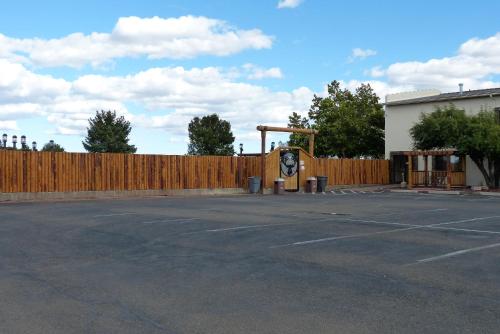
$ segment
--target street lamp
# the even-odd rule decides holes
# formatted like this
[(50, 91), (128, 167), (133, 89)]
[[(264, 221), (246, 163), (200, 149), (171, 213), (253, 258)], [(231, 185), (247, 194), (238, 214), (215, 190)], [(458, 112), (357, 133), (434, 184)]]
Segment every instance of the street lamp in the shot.
[(21, 141), (22, 149), (25, 149), (26, 147), (26, 136), (24, 135), (21, 136)]
[(17, 143), (17, 136), (15, 135), (13, 135), (12, 138), (13, 149), (16, 149)]
[(33, 151), (37, 151), (37, 143), (38, 142), (34, 141), (32, 143), (32, 149)]
[(244, 154), (243, 153), (243, 143), (240, 143), (239, 146), (240, 151), (240, 155)]
[(7, 134), (4, 133), (2, 137), (3, 145), (4, 148), (6, 148), (7, 142), (8, 137)]

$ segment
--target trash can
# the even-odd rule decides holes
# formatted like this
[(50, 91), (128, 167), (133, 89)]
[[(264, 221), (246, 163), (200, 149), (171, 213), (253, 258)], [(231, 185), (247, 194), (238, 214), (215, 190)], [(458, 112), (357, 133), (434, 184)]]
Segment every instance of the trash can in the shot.
[(317, 181), (315, 177), (308, 177), (306, 183), (306, 193), (316, 193), (317, 189)]
[(285, 191), (284, 186), (284, 182), (285, 180), (281, 178), (277, 178), (274, 182), (274, 194), (279, 195), (284, 194)]
[(260, 189), (261, 177), (259, 176), (253, 176), (248, 178), (248, 182), (249, 192), (252, 193), (258, 193)]
[(326, 190), (328, 178), (327, 176), (317, 176), (317, 191), (322, 193), (326, 192)]

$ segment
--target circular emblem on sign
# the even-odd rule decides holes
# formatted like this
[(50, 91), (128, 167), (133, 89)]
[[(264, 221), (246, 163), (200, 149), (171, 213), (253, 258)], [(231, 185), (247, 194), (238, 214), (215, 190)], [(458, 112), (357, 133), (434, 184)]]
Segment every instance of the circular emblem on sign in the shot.
[(298, 165), (298, 161), (297, 157), (294, 153), (290, 152), (288, 152), (281, 155), (280, 162), (281, 170), (282, 174), (289, 177), (293, 176), (297, 173)]

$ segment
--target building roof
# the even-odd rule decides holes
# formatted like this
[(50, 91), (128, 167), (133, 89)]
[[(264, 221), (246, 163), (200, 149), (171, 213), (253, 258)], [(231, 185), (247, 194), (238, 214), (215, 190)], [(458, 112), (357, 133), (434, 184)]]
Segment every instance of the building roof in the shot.
[(485, 97), (494, 96), (500, 96), (500, 88), (490, 88), (488, 89), (472, 90), (460, 92), (445, 93), (434, 95), (428, 96), (409, 99), (399, 100), (388, 102), (384, 105), (389, 106), (404, 105), (425, 103), (436, 102), (444, 102), (464, 99)]

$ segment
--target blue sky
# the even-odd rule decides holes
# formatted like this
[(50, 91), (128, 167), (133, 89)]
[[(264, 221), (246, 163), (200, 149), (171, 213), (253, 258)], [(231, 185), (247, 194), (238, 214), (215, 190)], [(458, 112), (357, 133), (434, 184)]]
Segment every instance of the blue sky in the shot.
[[(371, 1), (343, 2), (308, 0), (280, 0), (240, 1), (17, 1), (4, 2), (0, 15), (0, 131), (19, 135), (24, 134), (42, 144), (53, 138), (70, 151), (81, 151), (87, 119), (98, 109), (115, 109), (131, 121), (134, 129), (130, 140), (142, 153), (183, 154), (187, 151), (187, 124), (191, 118), (215, 112), (232, 123), (237, 144), (243, 141), (246, 152), (259, 150), (258, 134), (254, 127), (259, 124), (285, 125), (289, 114), (294, 111), (306, 114), (314, 93), (323, 94), (325, 85), (332, 80), (339, 80), (351, 90), (362, 82), (370, 83), (382, 99), (387, 93), (434, 88), (444, 91), (455, 91), (459, 82), (464, 82), (466, 90), (500, 86), (500, 38), (496, 15), (500, 10), (500, 4), (494, 1), (477, 1), (469, 7), (454, 1), (422, 1), (410, 4), (400, 1), (375, 2)], [(286, 136), (274, 135), (273, 140), (285, 140)]]

